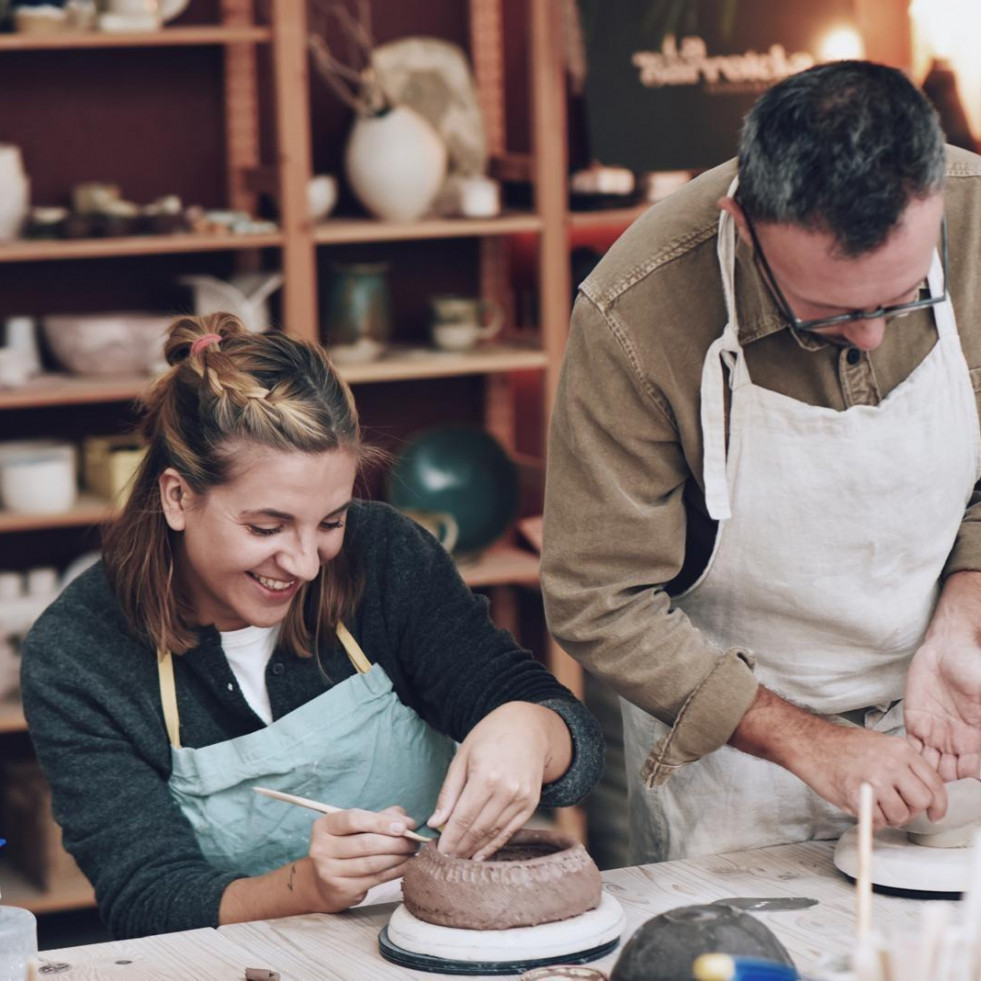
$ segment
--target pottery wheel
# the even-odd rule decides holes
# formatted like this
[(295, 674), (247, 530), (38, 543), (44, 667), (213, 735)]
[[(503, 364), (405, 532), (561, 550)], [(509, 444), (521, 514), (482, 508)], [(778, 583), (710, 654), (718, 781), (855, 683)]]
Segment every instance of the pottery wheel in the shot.
[(624, 912), (615, 898), (604, 891), (599, 907), (570, 919), (528, 927), (484, 931), (445, 927), (419, 920), (401, 904), (379, 936), (380, 951), (387, 960), (420, 970), (438, 973), (479, 974), (515, 973), (551, 963), (581, 963), (599, 958), (616, 947), (625, 925)]
[[(871, 873), (872, 882), (875, 886), (898, 890), (931, 893), (961, 893), (967, 889), (971, 866), (969, 848), (932, 848), (910, 842), (905, 831), (891, 828), (877, 833), (874, 838)], [(851, 878), (856, 878), (858, 867), (858, 827), (851, 827), (838, 841), (834, 854), (834, 865)]]

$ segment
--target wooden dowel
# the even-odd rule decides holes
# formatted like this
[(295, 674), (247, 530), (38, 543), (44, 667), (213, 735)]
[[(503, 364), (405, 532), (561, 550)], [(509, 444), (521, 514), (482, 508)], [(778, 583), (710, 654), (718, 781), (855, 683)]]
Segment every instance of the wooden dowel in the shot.
[[(319, 802), (306, 798), (262, 787), (255, 786), (251, 788), (256, 792), (265, 796), (325, 814), (335, 813), (344, 809), (332, 805)], [(402, 836), (421, 843), (425, 843), (434, 839), (419, 834), (406, 828)]]
[(860, 788), (859, 797), (858, 832), (858, 872), (856, 882), (856, 932), (859, 945), (867, 944), (871, 931), (871, 903), (872, 815), (874, 800), (873, 787), (868, 783), (863, 783)]

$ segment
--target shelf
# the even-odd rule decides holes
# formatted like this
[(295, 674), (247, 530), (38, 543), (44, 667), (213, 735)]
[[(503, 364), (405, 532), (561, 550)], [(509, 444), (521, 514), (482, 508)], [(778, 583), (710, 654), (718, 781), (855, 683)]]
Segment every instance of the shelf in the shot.
[(16, 513), (0, 509), (0, 533), (32, 531), (56, 528), (64, 528), (100, 524), (110, 516), (111, 511), (109, 503), (104, 500), (88, 495), (80, 495), (77, 504), (71, 510), (56, 514), (30, 514)]
[(255, 249), (280, 246), (283, 241), (282, 233), (220, 235), (190, 234), (66, 240), (19, 240), (13, 243), (0, 245), (0, 262), (44, 261), (93, 258)]
[(455, 218), (429, 219), (405, 223), (386, 222), (364, 218), (349, 219), (345, 218), (329, 219), (314, 227), (314, 240), (319, 244), (335, 244), (365, 242), (418, 240), (466, 237), (501, 236), (520, 233), (538, 233), (542, 227), (542, 221), (537, 214), (525, 213), (521, 214), (506, 214), (496, 218), (480, 219)]
[(19, 51), (152, 47), (215, 45), (246, 43), (266, 43), (272, 39), (271, 28), (260, 26), (227, 27), (219, 25), (164, 28), (157, 31), (118, 33), (100, 31), (55, 33), (51, 34), (0, 34), (0, 52)]
[(73, 909), (91, 908), (96, 905), (93, 888), (85, 881), (74, 881), (67, 886), (61, 886), (50, 891), (41, 890), (27, 880), (5, 860), (0, 860), (0, 883), (3, 905), (22, 907), (30, 910), (36, 914), (55, 912)]
[(18, 701), (5, 700), (0, 702), (0, 734), (5, 733), (26, 731), (27, 725), (21, 705)]
[(0, 409), (24, 408), (95, 403), (107, 403), (135, 400), (153, 380), (147, 376), (124, 376), (103, 378), (90, 376), (73, 376), (58, 374), (47, 374), (37, 378), (20, 388), (0, 390)]
[(509, 584), (537, 586), (539, 582), (539, 558), (537, 554), (511, 545), (495, 545), (472, 561), (462, 560), (458, 562), (458, 569), (465, 582), (472, 588)]
[[(379, 360), (361, 365), (339, 366), (340, 373), (350, 384), (354, 384), (512, 372), (544, 369), (547, 365), (547, 357), (543, 351), (500, 344), (480, 347), (470, 351), (455, 354), (424, 348), (394, 348)], [(51, 406), (132, 401), (139, 397), (153, 380), (147, 376), (128, 376), (103, 378), (49, 374), (34, 380), (21, 388), (0, 390), (0, 410)]]
[(426, 348), (393, 348), (378, 360), (360, 365), (338, 365), (339, 374), (351, 385), (379, 382), (513, 372), (544, 369), (547, 365), (547, 357), (544, 351), (504, 345), (489, 345), (460, 353), (441, 352)]
[(619, 209), (604, 209), (593, 211), (568, 212), (569, 225), (573, 228), (599, 228), (626, 227), (643, 214), (651, 207), (651, 203), (643, 202), (635, 206)]

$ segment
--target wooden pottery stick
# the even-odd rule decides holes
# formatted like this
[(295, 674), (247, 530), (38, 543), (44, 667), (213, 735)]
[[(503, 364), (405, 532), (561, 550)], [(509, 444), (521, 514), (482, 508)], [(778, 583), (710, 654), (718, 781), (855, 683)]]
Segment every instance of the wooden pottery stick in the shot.
[(868, 941), (871, 931), (871, 904), (872, 812), (874, 799), (872, 786), (868, 783), (863, 783), (860, 788), (859, 799), (858, 830), (858, 866), (856, 882), (856, 930), (859, 946)]
[(923, 905), (922, 914), (921, 936), (915, 978), (932, 978), (939, 977), (936, 973), (938, 957), (947, 932), (950, 916), (950, 906), (945, 903), (931, 903)]
[[(251, 788), (257, 793), (288, 803), (304, 807), (325, 814), (335, 813), (345, 809), (306, 798), (262, 787), (255, 786)], [(423, 843), (434, 840), (407, 829), (402, 834), (402, 836), (418, 842)]]
[(973, 978), (981, 969), (981, 830), (976, 830), (973, 837), (970, 863), (970, 873), (962, 907), (962, 926), (965, 934), (967, 967)]
[(852, 953), (852, 968), (856, 981), (883, 981), (883, 974), (879, 948), (874, 938), (870, 935), (857, 941)]

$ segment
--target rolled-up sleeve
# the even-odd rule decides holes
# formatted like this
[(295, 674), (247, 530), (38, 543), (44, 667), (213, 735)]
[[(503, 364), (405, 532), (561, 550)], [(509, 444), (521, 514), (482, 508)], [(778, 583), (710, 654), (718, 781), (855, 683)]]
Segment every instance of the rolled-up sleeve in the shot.
[(686, 522), (684, 491), (690, 474), (667, 401), (642, 373), (635, 353), (616, 316), (581, 294), (577, 301), (551, 425), (548, 453), (542, 583), (549, 628), (559, 644), (577, 661), (623, 696), (670, 727), (670, 734), (651, 750), (643, 775), (649, 784), (662, 782), (677, 768), (725, 744), (755, 697), (758, 685), (752, 670), (753, 656), (744, 649), (718, 650), (673, 605), (664, 587), (679, 574), (685, 558)]

